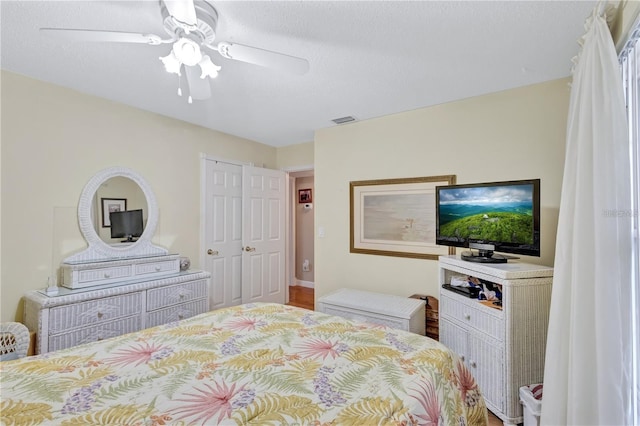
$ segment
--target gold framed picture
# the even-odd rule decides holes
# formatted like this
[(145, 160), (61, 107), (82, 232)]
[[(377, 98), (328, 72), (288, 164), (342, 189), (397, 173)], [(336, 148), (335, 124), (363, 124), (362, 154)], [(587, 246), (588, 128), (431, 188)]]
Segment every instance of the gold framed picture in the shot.
[(439, 255), (455, 254), (455, 248), (435, 245), (436, 219), (435, 187), (456, 184), (456, 175), (443, 175), (441, 176), (355, 181), (350, 182), (350, 253), (356, 253), (429, 259), (437, 259)]

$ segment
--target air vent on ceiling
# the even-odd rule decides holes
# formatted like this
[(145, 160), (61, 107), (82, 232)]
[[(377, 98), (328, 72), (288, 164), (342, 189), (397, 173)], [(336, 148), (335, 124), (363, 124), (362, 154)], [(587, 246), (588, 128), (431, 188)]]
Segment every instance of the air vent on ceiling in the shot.
[(336, 124), (344, 124), (349, 122), (356, 121), (356, 120), (354, 117), (350, 116), (344, 116), (346, 117), (337, 118), (330, 121), (332, 121)]

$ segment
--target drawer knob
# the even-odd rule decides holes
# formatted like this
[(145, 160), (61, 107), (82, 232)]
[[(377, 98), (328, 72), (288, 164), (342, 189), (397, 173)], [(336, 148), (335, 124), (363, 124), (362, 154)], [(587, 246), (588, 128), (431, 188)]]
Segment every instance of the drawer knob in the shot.
[(465, 360), (465, 356), (463, 354), (459, 354), (459, 356), (460, 360), (464, 362)]
[(183, 318), (184, 320), (184, 315), (183, 314), (179, 314), (178, 317), (178, 319), (182, 320)]
[(467, 313), (463, 315), (465, 316), (463, 317), (467, 320), (470, 320), (471, 319), (471, 315)]
[(97, 338), (98, 342), (99, 341), (103, 340), (103, 336), (102, 335), (98, 335)]
[(161, 270), (160, 266), (156, 266), (155, 269), (156, 273), (157, 272)]
[(104, 278), (109, 278), (112, 276), (108, 273), (104, 273)]
[(181, 298), (181, 299), (185, 297), (185, 294), (183, 293), (179, 293), (179, 298)]
[(102, 312), (98, 312), (97, 315), (97, 316), (99, 319), (103, 317), (103, 313)]
[(475, 361), (471, 361), (469, 364), (472, 368), (476, 368), (477, 367), (477, 363)]

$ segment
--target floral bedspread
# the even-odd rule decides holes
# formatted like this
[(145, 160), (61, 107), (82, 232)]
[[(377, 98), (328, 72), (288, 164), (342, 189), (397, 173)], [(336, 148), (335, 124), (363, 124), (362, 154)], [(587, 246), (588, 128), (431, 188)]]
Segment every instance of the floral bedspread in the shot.
[(487, 425), (487, 413), (484, 401), (474, 379), (456, 355), (434, 340), (408, 332), (360, 323), (303, 309), (276, 304), (249, 304), (214, 311), (186, 320), (94, 343), (34, 357), (0, 363), (0, 422), (9, 425), (52, 424), (59, 425), (205, 425), (220, 424), (293, 425), (360, 425), (404, 424)]

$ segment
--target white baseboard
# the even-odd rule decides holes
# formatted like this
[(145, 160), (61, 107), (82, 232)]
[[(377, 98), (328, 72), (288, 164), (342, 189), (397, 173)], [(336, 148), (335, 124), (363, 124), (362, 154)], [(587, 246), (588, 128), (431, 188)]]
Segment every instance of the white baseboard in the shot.
[(295, 279), (294, 285), (296, 286), (300, 286), (310, 288), (314, 288), (314, 282)]

